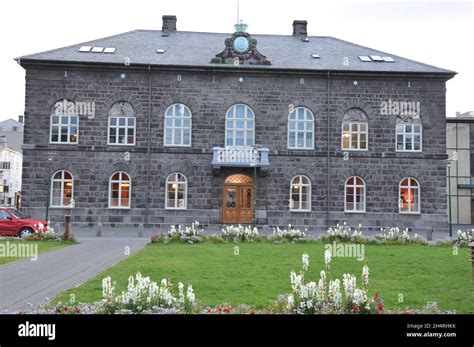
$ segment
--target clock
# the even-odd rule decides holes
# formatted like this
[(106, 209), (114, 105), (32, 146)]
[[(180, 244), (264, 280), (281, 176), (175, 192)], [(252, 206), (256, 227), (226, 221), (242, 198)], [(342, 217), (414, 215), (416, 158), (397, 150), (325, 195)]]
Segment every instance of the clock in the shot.
[(236, 36), (233, 42), (233, 47), (234, 51), (240, 54), (244, 54), (245, 53), (249, 50), (250, 46), (249, 39), (244, 36)]

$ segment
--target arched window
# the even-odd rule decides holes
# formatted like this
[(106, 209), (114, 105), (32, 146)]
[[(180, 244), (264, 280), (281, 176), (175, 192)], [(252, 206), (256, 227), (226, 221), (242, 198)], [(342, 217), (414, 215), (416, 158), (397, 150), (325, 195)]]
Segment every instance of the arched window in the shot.
[(405, 121), (397, 117), (396, 132), (396, 151), (403, 152), (422, 152), (422, 127), (421, 118), (409, 118)]
[(134, 110), (130, 103), (121, 101), (121, 102), (114, 103), (109, 111), (108, 141), (108, 145), (135, 145), (136, 129), (136, 120)]
[(253, 146), (255, 138), (255, 117), (254, 113), (250, 107), (244, 104), (235, 104), (226, 112), (226, 146)]
[(365, 183), (361, 177), (354, 176), (347, 179), (345, 183), (345, 212), (365, 212), (365, 206), (366, 196)]
[(52, 178), (51, 201), (51, 207), (73, 207), (74, 183), (73, 177), (71, 173), (65, 170), (61, 170), (53, 174)]
[(65, 100), (59, 101), (54, 104), (50, 120), (50, 143), (74, 144), (78, 144), (78, 135), (79, 117), (77, 111), (76, 103), (70, 100), (64, 99)]
[(302, 175), (298, 175), (293, 178), (291, 182), (290, 195), (290, 211), (311, 211), (311, 182), (308, 177)]
[(362, 110), (358, 108), (351, 108), (345, 112), (342, 123), (342, 133), (341, 144), (342, 150), (368, 150), (368, 119), (366, 113)]
[(411, 177), (408, 177), (401, 180), (399, 187), (399, 213), (420, 213), (420, 186), (417, 180)]
[(304, 107), (295, 107), (293, 111), (289, 113), (288, 124), (288, 149), (314, 149), (314, 116), (312, 112), (308, 109)]
[(192, 120), (192, 115), (190, 110), (185, 104), (173, 104), (166, 110), (165, 115), (164, 146), (175, 146), (186, 147), (191, 146)]
[(166, 209), (187, 209), (187, 179), (183, 174), (179, 173), (173, 173), (167, 177), (166, 184)]
[(124, 172), (115, 172), (111, 177), (109, 183), (109, 208), (130, 208), (131, 192), (131, 182), (130, 178), (128, 174)]

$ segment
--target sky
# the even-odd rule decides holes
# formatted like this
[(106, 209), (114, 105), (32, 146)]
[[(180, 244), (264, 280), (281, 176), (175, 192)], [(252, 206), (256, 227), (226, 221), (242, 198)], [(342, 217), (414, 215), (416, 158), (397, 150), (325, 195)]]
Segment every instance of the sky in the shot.
[[(328, 1), (306, 0), (240, 0), (240, 17), (249, 25), (248, 32), (252, 34), (276, 34), (291, 35), (293, 19), (308, 20), (308, 35), (332, 36), (400, 56), (458, 72), (457, 76), (447, 83), (447, 116), (454, 116), (456, 112), (474, 111), (474, 1), (384, 1), (332, 0)], [(11, 118), (17, 119), (24, 111), (25, 70), (12, 59), (20, 56), (75, 44), (136, 29), (161, 29), (163, 15), (177, 15), (177, 30), (232, 33), (237, 17), (237, 0), (159, 0), (155, 1), (135, 0), (83, 0), (79, 1), (57, 0), (6, 0), (1, 3), (0, 34), (1, 41), (0, 52), (0, 120)]]

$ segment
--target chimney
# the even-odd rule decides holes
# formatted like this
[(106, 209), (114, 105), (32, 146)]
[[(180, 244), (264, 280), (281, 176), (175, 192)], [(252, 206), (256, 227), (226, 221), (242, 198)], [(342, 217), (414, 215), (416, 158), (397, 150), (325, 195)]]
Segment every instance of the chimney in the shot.
[(307, 21), (305, 20), (294, 20), (293, 25), (293, 36), (298, 37), (307, 37)]
[(22, 124), (24, 124), (24, 115), (19, 115), (18, 118), (18, 122)]
[(164, 15), (162, 18), (163, 22), (162, 27), (162, 31), (165, 32), (175, 32), (177, 31), (176, 26), (177, 21), (177, 17), (173, 15)]

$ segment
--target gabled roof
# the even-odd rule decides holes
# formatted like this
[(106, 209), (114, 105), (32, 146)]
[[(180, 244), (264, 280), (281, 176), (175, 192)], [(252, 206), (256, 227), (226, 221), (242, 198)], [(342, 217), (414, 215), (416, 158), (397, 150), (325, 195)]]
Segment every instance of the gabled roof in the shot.
[[(162, 36), (162, 31), (156, 30), (136, 30), (117, 35), (44, 52), (21, 57), (19, 61), (39, 61), (75, 63), (108, 63), (123, 64), (125, 57), (129, 57), (131, 65), (136, 64), (145, 65), (195, 67), (233, 67), (223, 64), (210, 64), (211, 59), (225, 48), (224, 40), (232, 35), (228, 33), (189, 32), (183, 31), (171, 32), (166, 36)], [(300, 37), (280, 35), (251, 35), (258, 41), (257, 48), (273, 65), (265, 66), (240, 65), (241, 68), (252, 69), (278, 69), (328, 71), (349, 71), (403, 73), (420, 73), (454, 75), (455, 72), (407, 59), (331, 37), (321, 36), (308, 36), (309, 42), (304, 42)], [(116, 48), (115, 53), (87, 53), (79, 52), (80, 46), (95, 46)], [(362, 55), (367, 56), (372, 55), (389, 56), (393, 58), (395, 62), (362, 62), (358, 57)], [(164, 53), (158, 54), (156, 49), (165, 49)], [(312, 54), (319, 54), (319, 59), (312, 58)], [(344, 64), (346, 56), (348, 64)]]

